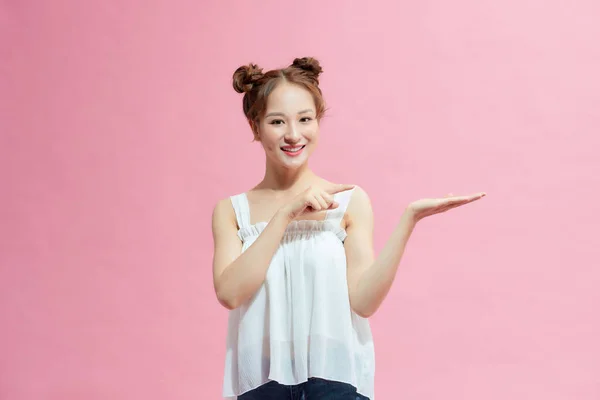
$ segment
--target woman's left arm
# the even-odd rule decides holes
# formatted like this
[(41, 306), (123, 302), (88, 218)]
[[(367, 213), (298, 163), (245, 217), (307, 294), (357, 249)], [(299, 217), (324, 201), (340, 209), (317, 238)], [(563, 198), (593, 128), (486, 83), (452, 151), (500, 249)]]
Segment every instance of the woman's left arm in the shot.
[(449, 195), (443, 198), (435, 199), (422, 199), (409, 204), (402, 215), (398, 224), (379, 255), (375, 259), (373, 245), (373, 229), (374, 221), (371, 203), (369, 197), (363, 189), (357, 186), (354, 192), (347, 211), (347, 236), (344, 243), (347, 263), (347, 275), (350, 303), (354, 312), (363, 317), (367, 318), (374, 314), (385, 298), (392, 284), (409, 239), (416, 225), (422, 218), (435, 214), (441, 213), (453, 208), (469, 203), (484, 197), (486, 193), (480, 193), (468, 196), (455, 196)]

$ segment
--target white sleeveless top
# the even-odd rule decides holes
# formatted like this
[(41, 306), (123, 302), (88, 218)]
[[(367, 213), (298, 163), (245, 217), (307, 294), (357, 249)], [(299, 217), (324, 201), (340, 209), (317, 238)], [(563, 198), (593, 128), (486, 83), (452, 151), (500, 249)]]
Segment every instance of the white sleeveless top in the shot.
[[(343, 243), (347, 234), (340, 225), (353, 191), (349, 190), (334, 195), (340, 207), (328, 211), (324, 221), (304, 220), (294, 221), (289, 225), (268, 269), (265, 282), (250, 300), (230, 312), (229, 317), (223, 395), (231, 399), (272, 380), (287, 385), (302, 383), (313, 377), (348, 383), (356, 387), (359, 393), (374, 400), (374, 348), (369, 321), (351, 311), (346, 275), (346, 261)], [(266, 221), (250, 225), (248, 197), (244, 193), (231, 197), (239, 227), (238, 236), (243, 242), (243, 252), (250, 246), (266, 226)]]

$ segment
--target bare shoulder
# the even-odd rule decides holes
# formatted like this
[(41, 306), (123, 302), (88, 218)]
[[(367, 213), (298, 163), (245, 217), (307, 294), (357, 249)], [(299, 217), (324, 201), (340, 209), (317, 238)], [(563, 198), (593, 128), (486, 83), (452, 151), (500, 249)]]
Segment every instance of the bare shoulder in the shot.
[(367, 209), (371, 209), (371, 201), (369, 196), (367, 192), (359, 185), (355, 185), (348, 207), (349, 212), (355, 211), (359, 211)]
[(237, 227), (236, 217), (232, 202), (230, 197), (228, 197), (218, 201), (213, 209), (212, 217), (212, 221), (213, 233), (227, 227)]
[(364, 232), (366, 233), (372, 231), (373, 227), (373, 209), (371, 205), (371, 200), (367, 192), (362, 187), (355, 185), (345, 214), (346, 226), (348, 232)]
[(358, 221), (371, 220), (373, 214), (371, 201), (369, 196), (367, 192), (359, 185), (355, 185), (350, 201), (348, 205), (346, 216), (348, 225), (351, 225), (353, 222)]

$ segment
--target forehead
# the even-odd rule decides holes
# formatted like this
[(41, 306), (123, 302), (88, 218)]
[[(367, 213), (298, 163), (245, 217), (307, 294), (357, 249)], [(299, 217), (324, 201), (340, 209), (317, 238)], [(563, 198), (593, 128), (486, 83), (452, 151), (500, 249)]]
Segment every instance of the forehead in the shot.
[(280, 112), (296, 112), (301, 109), (315, 109), (314, 99), (308, 90), (300, 86), (287, 83), (282, 83), (275, 88), (268, 97), (266, 111), (271, 112), (279, 111)]

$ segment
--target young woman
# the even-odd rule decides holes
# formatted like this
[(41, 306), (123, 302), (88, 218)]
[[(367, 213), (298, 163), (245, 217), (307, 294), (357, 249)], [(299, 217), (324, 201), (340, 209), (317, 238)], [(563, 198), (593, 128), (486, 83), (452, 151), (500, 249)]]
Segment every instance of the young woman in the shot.
[(406, 245), (415, 226), (421, 219), (480, 199), (484, 194), (418, 200), (407, 205), (396, 228), (379, 256), (375, 258), (373, 247), (373, 215), (368, 195), (358, 186), (329, 182), (309, 169), (308, 160), (318, 144), (319, 126), (325, 107), (318, 79), (322, 70), (317, 60), (310, 58), (295, 59), (289, 67), (264, 73), (255, 64), (239, 67), (233, 75), (233, 88), (243, 95), (243, 110), (255, 138), (265, 150), (266, 166), (263, 180), (250, 190), (220, 201), (213, 212), (214, 261), (213, 266), (214, 285), (218, 301), (230, 311), (223, 396), (245, 400), (322, 399), (374, 399), (374, 348), (368, 319), (380, 306), (391, 286)]

